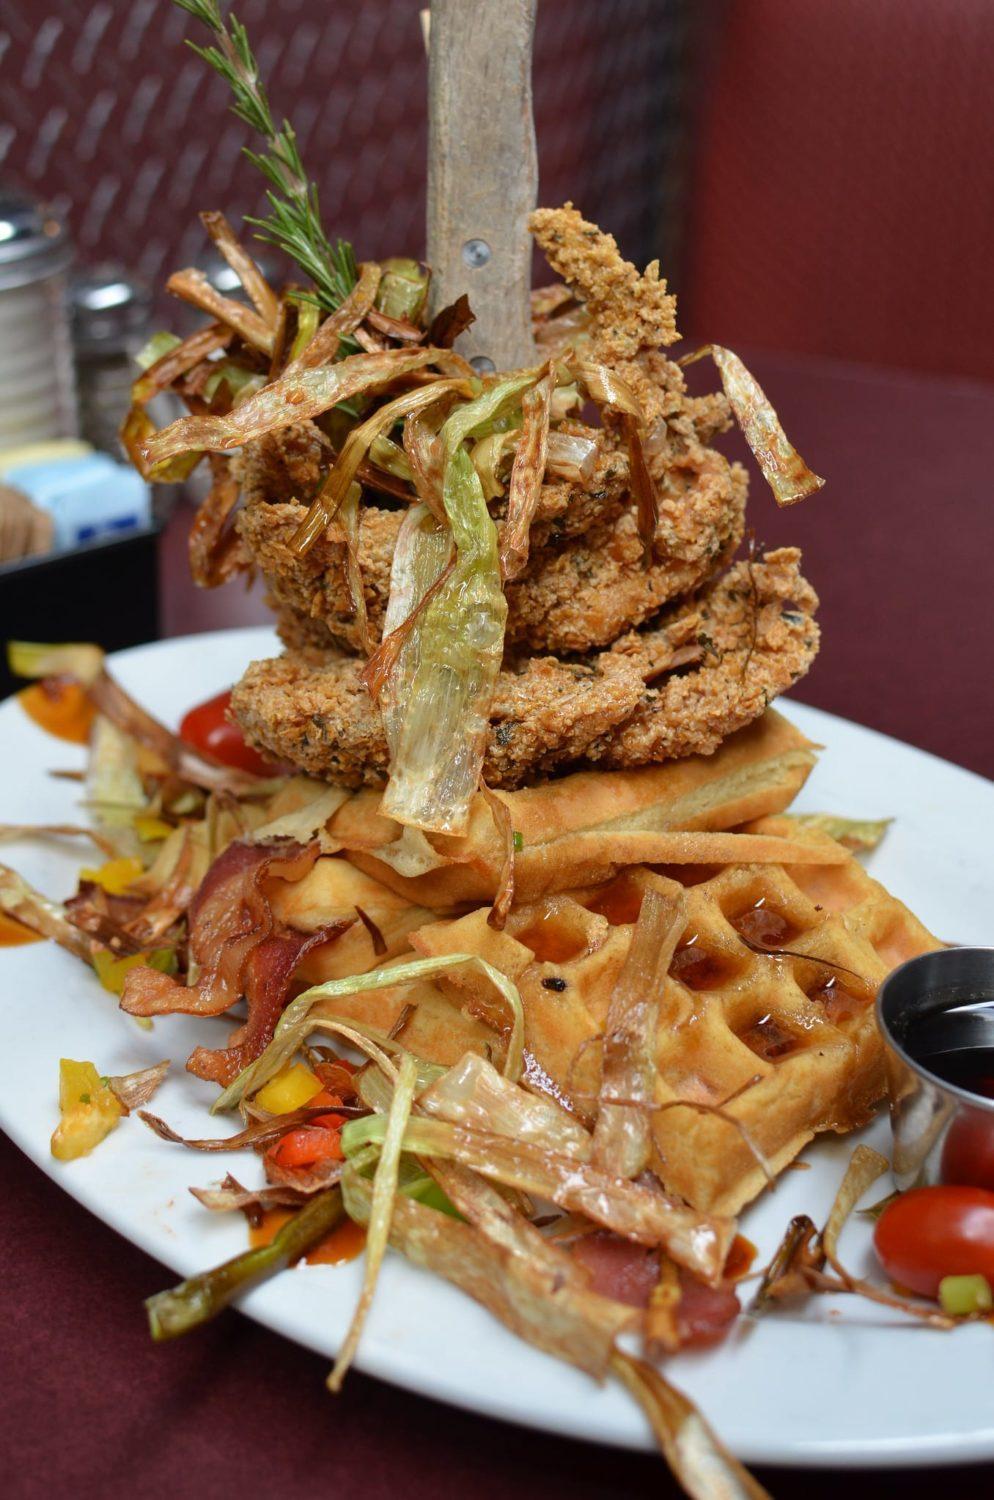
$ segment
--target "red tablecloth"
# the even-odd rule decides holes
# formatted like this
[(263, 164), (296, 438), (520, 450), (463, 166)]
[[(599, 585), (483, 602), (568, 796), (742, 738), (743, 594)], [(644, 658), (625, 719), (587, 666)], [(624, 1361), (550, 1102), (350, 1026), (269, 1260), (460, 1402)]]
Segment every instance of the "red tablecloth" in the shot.
[[(660, 1460), (555, 1439), (460, 1413), (353, 1374), (337, 1400), (323, 1392), (324, 1362), (231, 1313), (186, 1342), (154, 1349), (146, 1334), (141, 1299), (169, 1282), (171, 1275), (81, 1210), (4, 1141), (4, 1273), (0, 1279), (4, 1377), (0, 1389), (0, 1493), (13, 1498), (66, 1493), (79, 1500), (139, 1494), (151, 1500), (196, 1494), (363, 1496), (363, 1500), (438, 1500), (439, 1496), (560, 1500), (672, 1493)], [(824, 649), (799, 696), (994, 776), (994, 717), (989, 677), (994, 629), (990, 555), (994, 537), (994, 388), (757, 355), (752, 362), (802, 453), (830, 482), (820, 498), (781, 514), (756, 482), (750, 513), (759, 541), (804, 545), (809, 575), (823, 596)], [(184, 579), (179, 518), (164, 548), (167, 634), (266, 618), (258, 597), (237, 590), (198, 596)], [(839, 1478), (784, 1473), (762, 1475), (777, 1497), (835, 1498)], [(933, 1495), (937, 1475), (892, 1478), (909, 1497)], [(879, 1476), (845, 1478), (849, 1494), (882, 1494)], [(946, 1476), (959, 1493), (979, 1492), (977, 1471)]]

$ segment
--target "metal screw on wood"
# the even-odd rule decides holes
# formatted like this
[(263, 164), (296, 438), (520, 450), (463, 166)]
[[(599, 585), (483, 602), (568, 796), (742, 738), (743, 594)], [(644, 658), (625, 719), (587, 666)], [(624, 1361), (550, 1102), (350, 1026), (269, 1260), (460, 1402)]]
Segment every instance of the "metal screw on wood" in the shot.
[(472, 270), (485, 266), (491, 259), (491, 249), (485, 240), (478, 238), (473, 238), (466, 241), (462, 248), (462, 258), (465, 265)]

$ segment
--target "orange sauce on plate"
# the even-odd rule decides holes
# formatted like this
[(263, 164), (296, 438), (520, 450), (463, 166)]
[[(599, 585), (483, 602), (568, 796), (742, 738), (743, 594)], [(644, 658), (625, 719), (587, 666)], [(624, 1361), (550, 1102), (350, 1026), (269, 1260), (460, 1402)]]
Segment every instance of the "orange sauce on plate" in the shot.
[(723, 1279), (733, 1281), (739, 1280), (749, 1272), (758, 1252), (757, 1247), (744, 1236), (736, 1234), (728, 1253), (723, 1271)]
[(0, 912), (0, 947), (10, 947), (44, 940), (43, 936), (5, 913)]
[(73, 743), (87, 744), (95, 711), (84, 691), (77, 683), (53, 677), (31, 685), (18, 693), (17, 698), (25, 712), (42, 729), (56, 737)]
[[(357, 1258), (365, 1246), (365, 1229), (347, 1217), (302, 1258), (304, 1264), (340, 1265)], [(259, 1226), (249, 1228), (249, 1241), (252, 1248), (268, 1245), (283, 1226), (293, 1215), (293, 1210), (276, 1208), (265, 1211)]]

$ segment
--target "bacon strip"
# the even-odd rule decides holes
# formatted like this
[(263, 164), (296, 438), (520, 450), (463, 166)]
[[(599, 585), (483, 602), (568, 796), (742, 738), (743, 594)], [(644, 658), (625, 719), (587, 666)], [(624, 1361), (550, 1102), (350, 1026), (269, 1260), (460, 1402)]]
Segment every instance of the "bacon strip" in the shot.
[(248, 1008), (248, 1020), (233, 1033), (225, 1049), (196, 1048), (186, 1064), (189, 1072), (226, 1085), (267, 1047), (286, 1002), (296, 967), (313, 948), (338, 938), (356, 919), (341, 919), (307, 935), (275, 921), (264, 883), (275, 878), (296, 882), (311, 869), (320, 851), (317, 842), (304, 847), (294, 843), (251, 844), (238, 842), (229, 845), (212, 865), (189, 907), (190, 955), (201, 977), (189, 987), (164, 974), (143, 966), (129, 971), (121, 1004), (128, 1013), (145, 1016), (179, 1013), (218, 1016), (244, 997)]

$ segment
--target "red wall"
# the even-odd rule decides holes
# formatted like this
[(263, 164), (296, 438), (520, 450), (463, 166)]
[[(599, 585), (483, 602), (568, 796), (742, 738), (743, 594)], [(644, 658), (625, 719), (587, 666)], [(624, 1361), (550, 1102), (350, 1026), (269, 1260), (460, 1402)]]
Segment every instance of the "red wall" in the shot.
[(683, 272), (682, 324), (702, 337), (994, 379), (994, 6), (989, 0), (729, 0), (706, 47)]

